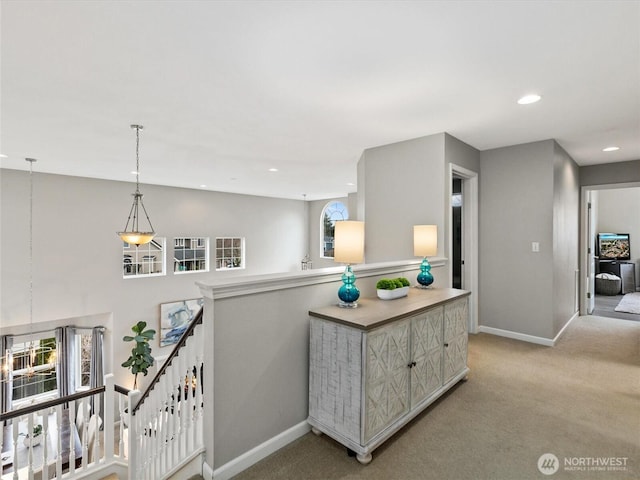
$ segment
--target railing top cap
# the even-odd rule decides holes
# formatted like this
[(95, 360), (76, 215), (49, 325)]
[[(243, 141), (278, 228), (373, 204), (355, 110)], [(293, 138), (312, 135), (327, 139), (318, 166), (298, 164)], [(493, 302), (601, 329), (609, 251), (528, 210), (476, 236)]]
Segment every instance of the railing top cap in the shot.
[[(334, 267), (298, 271), (268, 274), (239, 276), (225, 281), (213, 280), (209, 282), (196, 282), (204, 296), (212, 298), (221, 298), (251, 294), (283, 289), (300, 287), (317, 284), (341, 281), (341, 275), (344, 270), (344, 264), (340, 264)], [(417, 270), (422, 260), (417, 258), (408, 260), (352, 265), (353, 270), (360, 278), (405, 271)], [(445, 264), (447, 258), (439, 257), (434, 257), (429, 260), (433, 267), (438, 267)]]

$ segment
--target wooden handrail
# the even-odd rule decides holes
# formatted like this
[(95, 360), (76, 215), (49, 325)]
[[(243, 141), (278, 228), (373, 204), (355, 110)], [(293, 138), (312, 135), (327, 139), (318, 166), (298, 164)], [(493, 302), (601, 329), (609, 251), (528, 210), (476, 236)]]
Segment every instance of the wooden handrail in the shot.
[(161, 368), (153, 378), (150, 384), (141, 396), (139, 400), (131, 412), (134, 416), (143, 403), (160, 379), (172, 361), (178, 354), (180, 349), (186, 344), (187, 338), (193, 334), (195, 327), (203, 322), (203, 308), (202, 306), (173, 349)]
[(122, 394), (126, 396), (129, 394), (130, 390), (117, 384), (114, 384), (114, 390), (118, 393)]
[(82, 398), (105, 392), (105, 385), (88, 390), (79, 392), (66, 396), (38, 403), (0, 414), (0, 422), (19, 417), (23, 415), (34, 413), (44, 409), (47, 409), (65, 403), (77, 400)]

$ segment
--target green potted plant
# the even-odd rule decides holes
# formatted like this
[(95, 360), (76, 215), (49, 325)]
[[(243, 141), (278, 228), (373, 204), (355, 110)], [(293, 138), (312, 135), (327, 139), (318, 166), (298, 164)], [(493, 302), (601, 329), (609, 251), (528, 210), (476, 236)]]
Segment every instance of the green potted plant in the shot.
[(394, 279), (382, 278), (376, 283), (377, 295), (380, 299), (389, 300), (406, 296), (408, 294), (410, 283), (405, 277), (392, 278)]
[(151, 354), (152, 350), (149, 342), (154, 338), (156, 331), (152, 329), (146, 329), (147, 323), (143, 321), (140, 321), (130, 329), (136, 334), (133, 336), (124, 336), (123, 341), (127, 342), (134, 341), (135, 345), (131, 351), (131, 356), (121, 365), (129, 369), (134, 376), (134, 383), (133, 388), (137, 389), (137, 377), (141, 372), (145, 377), (148, 373), (148, 369), (154, 364), (154, 359)]

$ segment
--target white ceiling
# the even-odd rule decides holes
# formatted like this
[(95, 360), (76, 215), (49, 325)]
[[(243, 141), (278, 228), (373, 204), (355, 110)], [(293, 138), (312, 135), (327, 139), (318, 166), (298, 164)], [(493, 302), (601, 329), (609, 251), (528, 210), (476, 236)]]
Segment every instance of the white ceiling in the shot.
[[(1, 120), (0, 167), (28, 170), (24, 157), (38, 158), (35, 171), (135, 182), (135, 132), (129, 124), (144, 124), (140, 142), (141, 182), (213, 190), (312, 200), (344, 195), (355, 190), (357, 160), (366, 148), (445, 131), (480, 150), (553, 138), (581, 165), (640, 159), (640, 1), (412, 1), (408, 2), (360, 1), (17, 1), (1, 0)], [(539, 92), (543, 101), (526, 107), (515, 103), (521, 94)], [(602, 153), (609, 144), (621, 147), (618, 152)]]

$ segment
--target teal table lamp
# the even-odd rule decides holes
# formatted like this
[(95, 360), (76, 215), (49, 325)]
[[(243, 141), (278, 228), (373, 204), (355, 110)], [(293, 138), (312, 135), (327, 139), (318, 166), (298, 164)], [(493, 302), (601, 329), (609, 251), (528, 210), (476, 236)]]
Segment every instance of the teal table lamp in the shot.
[(434, 279), (430, 271), (431, 267), (427, 258), (429, 256), (435, 256), (437, 253), (437, 225), (414, 225), (414, 256), (423, 256), (423, 260), (420, 266), (420, 272), (417, 277), (418, 285), (421, 288), (427, 288), (433, 283)]
[(358, 221), (337, 221), (335, 224), (334, 237), (334, 261), (347, 264), (344, 272), (342, 276), (343, 285), (339, 288), (338, 295), (339, 301), (338, 306), (346, 308), (355, 308), (358, 306), (357, 301), (360, 295), (359, 291), (355, 284), (356, 277), (351, 268), (351, 264), (358, 263), (362, 263), (364, 258), (364, 222)]

